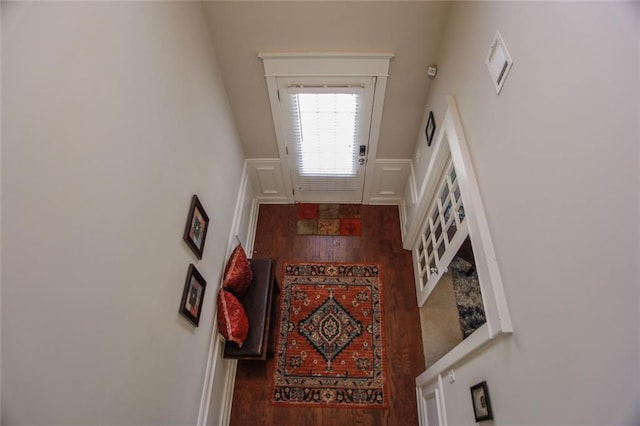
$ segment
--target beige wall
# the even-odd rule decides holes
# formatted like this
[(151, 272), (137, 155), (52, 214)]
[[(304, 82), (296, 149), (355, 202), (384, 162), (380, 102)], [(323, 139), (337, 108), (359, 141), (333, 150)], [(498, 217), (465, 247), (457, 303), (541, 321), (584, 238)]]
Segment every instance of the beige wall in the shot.
[[(212, 329), (214, 299), (220, 278), (240, 182), (243, 158), (200, 3), (167, 3), (2, 3), (2, 424), (122, 424), (175, 425), (196, 423)], [(203, 259), (197, 262), (181, 238), (192, 193), (197, 193), (212, 219)], [(200, 328), (194, 328), (177, 313), (189, 262), (194, 262), (208, 282)]]
[[(640, 419), (639, 294), (637, 266), (640, 262), (639, 201), (640, 67), (638, 3), (578, 3), (466, 2), (453, 5), (444, 39), (438, 75), (431, 88), (426, 111), (433, 110), (438, 122), (444, 117), (447, 93), (456, 96), (494, 243), (515, 332), (456, 368), (456, 383), (443, 385), (449, 423), (456, 425), (474, 423), (469, 387), (487, 379), (497, 424), (636, 424)], [(499, 97), (493, 88), (484, 62), (495, 31), (500, 30), (515, 63)], [(431, 152), (424, 142), (420, 145), (421, 163), (416, 165), (420, 179)]]
[(250, 158), (277, 158), (278, 153), (272, 116), (269, 104), (263, 64), (257, 57), (258, 52), (393, 52), (395, 56), (390, 63), (377, 155), (380, 159), (400, 159), (411, 158), (416, 133), (430, 82), (425, 73), (428, 64), (435, 60), (450, 5), (448, 2), (348, 1), (211, 1), (206, 3), (213, 39), (221, 62), (222, 72), (246, 154)]

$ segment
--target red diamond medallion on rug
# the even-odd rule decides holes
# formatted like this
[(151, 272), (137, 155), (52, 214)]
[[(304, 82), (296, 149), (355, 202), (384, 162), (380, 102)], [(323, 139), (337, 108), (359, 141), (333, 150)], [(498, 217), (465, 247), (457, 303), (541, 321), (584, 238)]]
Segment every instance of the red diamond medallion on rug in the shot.
[(367, 408), (387, 406), (384, 371), (384, 355), (381, 276), (379, 264), (331, 264), (299, 263), (285, 265), (280, 330), (274, 378), (274, 403), (281, 404)]

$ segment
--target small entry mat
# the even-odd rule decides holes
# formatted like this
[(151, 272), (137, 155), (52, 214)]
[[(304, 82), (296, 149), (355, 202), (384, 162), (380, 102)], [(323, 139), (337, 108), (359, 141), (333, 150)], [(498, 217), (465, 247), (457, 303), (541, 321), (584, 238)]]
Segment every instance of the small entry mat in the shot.
[(304, 235), (352, 236), (361, 236), (361, 205), (351, 204), (330, 204), (298, 203), (297, 226), (297, 235)]

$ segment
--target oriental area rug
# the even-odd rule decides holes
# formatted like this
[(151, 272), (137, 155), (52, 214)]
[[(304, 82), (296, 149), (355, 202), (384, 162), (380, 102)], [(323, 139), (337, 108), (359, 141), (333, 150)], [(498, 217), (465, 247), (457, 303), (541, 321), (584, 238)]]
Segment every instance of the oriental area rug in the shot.
[(297, 235), (318, 235), (341, 236), (357, 236), (361, 235), (361, 214), (360, 216), (361, 205), (349, 204), (328, 204), (298, 203), (297, 222)]
[(380, 266), (376, 264), (344, 264), (290, 263), (285, 265), (283, 284), (281, 319), (275, 365), (273, 399), (274, 404), (341, 407), (348, 408), (384, 408), (388, 406), (384, 363), (385, 353), (383, 334), (382, 284)]

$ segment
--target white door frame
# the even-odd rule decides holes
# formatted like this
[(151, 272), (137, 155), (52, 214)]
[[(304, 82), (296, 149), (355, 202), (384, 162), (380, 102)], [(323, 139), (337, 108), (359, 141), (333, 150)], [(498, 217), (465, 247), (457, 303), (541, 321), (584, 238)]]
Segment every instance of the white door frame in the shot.
[(274, 121), (274, 125), (288, 203), (293, 203), (294, 199), (290, 165), (287, 159), (288, 152), (280, 107), (277, 77), (376, 77), (376, 82), (374, 90), (370, 132), (364, 182), (363, 200), (368, 200), (372, 191), (375, 164), (385, 91), (387, 82), (389, 63), (394, 54), (387, 52), (383, 53), (259, 53), (258, 56), (263, 62), (271, 109)]

